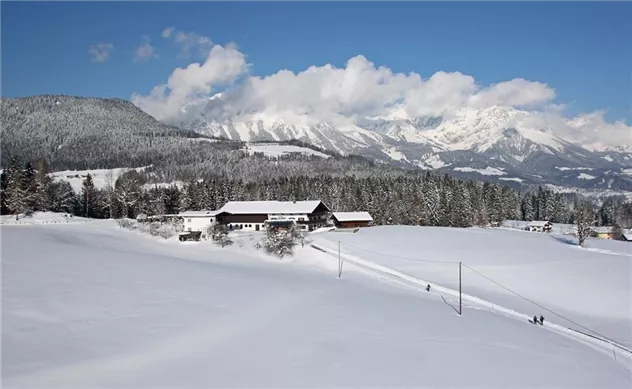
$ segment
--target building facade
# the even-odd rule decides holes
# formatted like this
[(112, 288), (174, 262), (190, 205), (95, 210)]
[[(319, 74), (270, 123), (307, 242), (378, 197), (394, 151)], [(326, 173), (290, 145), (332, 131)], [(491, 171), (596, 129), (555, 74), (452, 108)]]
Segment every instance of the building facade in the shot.
[(208, 227), (212, 225), (218, 221), (218, 217), (221, 213), (221, 211), (212, 211), (205, 210), (201, 211), (186, 211), (177, 215), (183, 219), (184, 227), (184, 232), (202, 232), (202, 238), (205, 238)]
[(330, 212), (329, 208), (319, 200), (312, 201), (231, 201), (224, 205), (220, 210), (221, 213), (220, 222), (226, 224), (229, 230), (238, 230), (261, 231), (265, 230), (267, 221), (275, 220), (279, 221), (283, 220), (294, 221), (300, 230), (311, 231), (326, 225), (329, 218)]
[(371, 215), (367, 212), (333, 212), (331, 218), (331, 219), (337, 228), (346, 228), (367, 227), (373, 223), (373, 219)]

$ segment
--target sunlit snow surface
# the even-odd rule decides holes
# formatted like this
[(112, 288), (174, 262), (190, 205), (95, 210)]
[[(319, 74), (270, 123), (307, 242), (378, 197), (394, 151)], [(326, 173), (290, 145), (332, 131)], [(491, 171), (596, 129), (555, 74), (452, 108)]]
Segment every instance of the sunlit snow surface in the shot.
[[(347, 264), (341, 279), (337, 279), (337, 259), (310, 247), (298, 248), (294, 260), (282, 260), (266, 257), (250, 248), (257, 235), (247, 235), (229, 249), (219, 249), (210, 242), (181, 243), (176, 240), (165, 241), (118, 228), (113, 221), (85, 223), (2, 227), (2, 388), (73, 388), (308, 387), (534, 388), (629, 388), (632, 383), (629, 370), (611, 355), (542, 327), (491, 312), (467, 307), (461, 317), (436, 294), (421, 292), (388, 282)], [(338, 237), (354, 240), (355, 244), (372, 244), (371, 249), (392, 252), (416, 248), (415, 255), (438, 258), (459, 255), (463, 258), (489, 258), (482, 269), (497, 276), (503, 267), (505, 247), (516, 247), (522, 236), (533, 246), (528, 233), (513, 232), (516, 240), (508, 239), (504, 232), (494, 231), (498, 246), (466, 236), (477, 232), (453, 230), (434, 235), (423, 228), (408, 245), (402, 244), (413, 237), (402, 227), (367, 228), (356, 234), (323, 233), (312, 236), (316, 243), (337, 245)], [(618, 267), (595, 274), (588, 257), (608, 261), (611, 256), (630, 261), (630, 257), (593, 252), (568, 265), (571, 280), (591, 275), (593, 289), (609, 284), (621, 293), (629, 293)], [(526, 264), (527, 254), (518, 254), (524, 273), (539, 273), (544, 292), (556, 290), (548, 283), (555, 275), (543, 274), (543, 258)], [(556, 241), (545, 247), (562, 247), (557, 251), (574, 257), (580, 250)], [(484, 288), (475, 289), (467, 280), (468, 293), (487, 292)], [(400, 235), (401, 239), (385, 246), (379, 244)], [(596, 303), (585, 309), (601, 315)], [(564, 280), (557, 290), (575, 285)], [(615, 290), (607, 290), (602, 296), (615, 296)], [(616, 298), (615, 307), (624, 298)]]

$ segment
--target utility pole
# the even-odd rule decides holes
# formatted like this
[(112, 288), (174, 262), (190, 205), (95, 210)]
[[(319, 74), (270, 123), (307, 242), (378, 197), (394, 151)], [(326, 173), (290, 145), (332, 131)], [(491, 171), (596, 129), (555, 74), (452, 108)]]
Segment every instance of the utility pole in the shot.
[(342, 270), (342, 266), (340, 250), (340, 241), (338, 241), (338, 278), (341, 278)]
[(459, 262), (459, 315), (462, 315), (462, 283), (461, 274), (462, 262)]

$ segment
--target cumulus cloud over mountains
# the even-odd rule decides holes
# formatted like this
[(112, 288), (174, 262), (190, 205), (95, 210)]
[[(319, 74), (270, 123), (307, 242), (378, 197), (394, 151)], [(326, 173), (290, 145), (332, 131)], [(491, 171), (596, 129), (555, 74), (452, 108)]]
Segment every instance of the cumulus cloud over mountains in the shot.
[[(206, 116), (220, 120), (231, 119), (236, 120), (251, 113), (264, 113), (306, 115), (317, 121), (328, 121), (335, 124), (348, 123), (363, 117), (379, 117), (458, 116), (469, 110), (500, 106), (524, 110), (532, 114), (531, 121), (538, 126), (597, 150), (622, 143), (632, 144), (632, 128), (623, 122), (607, 123), (601, 111), (570, 118), (564, 117), (559, 106), (553, 104), (556, 90), (545, 84), (518, 78), (491, 85), (479, 85), (473, 77), (457, 72), (438, 72), (425, 79), (417, 73), (395, 73), (387, 67), (376, 65), (360, 54), (349, 59), (344, 67), (337, 68), (329, 64), (310, 67), (297, 73), (285, 69), (264, 77), (250, 75), (246, 57), (237, 47), (214, 45), (203, 63), (192, 63), (185, 68), (176, 68), (165, 84), (156, 85), (148, 95), (133, 94), (132, 100), (139, 107), (158, 119), (168, 122), (178, 122), (183, 114), (182, 107), (201, 101), (206, 101), (221, 88), (225, 90), (219, 99), (215, 99), (206, 108)], [(173, 31), (164, 30), (163, 37), (172, 36)]]

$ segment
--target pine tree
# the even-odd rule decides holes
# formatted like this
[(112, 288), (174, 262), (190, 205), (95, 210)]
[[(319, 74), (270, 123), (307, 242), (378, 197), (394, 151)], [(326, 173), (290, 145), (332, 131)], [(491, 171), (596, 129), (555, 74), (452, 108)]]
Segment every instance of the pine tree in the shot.
[(6, 203), (7, 179), (7, 175), (5, 171), (1, 171), (3, 172), (0, 172), (0, 214), (5, 215), (9, 213), (9, 211)]
[(63, 181), (55, 182), (49, 185), (48, 190), (48, 196), (51, 200), (51, 210), (55, 212), (60, 212), (73, 213), (76, 206), (76, 195), (70, 183)]
[(24, 187), (25, 185), (21, 159), (18, 157), (14, 157), (11, 161), (7, 174), (6, 205), (9, 211), (16, 215), (16, 220), (19, 220), (19, 215), (27, 211), (28, 210), (27, 197), (27, 193)]
[(92, 175), (88, 173), (86, 177), (83, 181), (81, 193), (81, 199), (80, 203), (82, 211), (82, 215), (87, 218), (92, 218), (97, 217), (97, 213), (98, 201), (96, 194), (96, 189), (93, 182)]
[(35, 210), (42, 211), (49, 211), (52, 207), (52, 202), (49, 196), (49, 186), (51, 185), (52, 181), (49, 175), (49, 169), (47, 161), (44, 159), (39, 159), (36, 164), (36, 173), (34, 187), (32, 193), (30, 193), (30, 198)]

